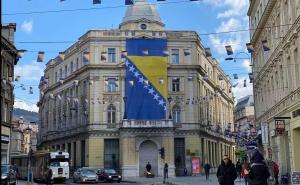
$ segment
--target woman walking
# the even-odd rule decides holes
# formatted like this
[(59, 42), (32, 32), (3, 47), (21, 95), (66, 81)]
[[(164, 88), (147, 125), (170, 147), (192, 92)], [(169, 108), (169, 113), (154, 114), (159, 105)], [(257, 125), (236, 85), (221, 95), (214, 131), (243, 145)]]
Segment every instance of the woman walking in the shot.
[(245, 185), (248, 185), (248, 181), (249, 169), (249, 164), (248, 163), (244, 163), (242, 169), (241, 175), (244, 179)]
[(220, 166), (218, 167), (217, 174), (218, 180), (220, 185), (234, 185), (234, 182), (237, 177), (237, 175), (235, 167), (231, 160), (229, 159), (228, 155), (224, 155), (223, 159)]

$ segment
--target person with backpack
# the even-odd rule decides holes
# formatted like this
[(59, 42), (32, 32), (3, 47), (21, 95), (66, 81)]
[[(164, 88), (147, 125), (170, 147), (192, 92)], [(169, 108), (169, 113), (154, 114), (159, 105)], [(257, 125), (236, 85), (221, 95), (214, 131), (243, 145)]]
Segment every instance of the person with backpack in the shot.
[(248, 179), (249, 185), (268, 185), (268, 179), (270, 176), (270, 174), (267, 166), (265, 162), (263, 161), (264, 159), (262, 155), (259, 151), (255, 149), (250, 159), (250, 167)]
[(220, 185), (234, 185), (234, 182), (237, 177), (237, 175), (235, 167), (231, 160), (229, 159), (228, 155), (224, 155), (223, 158), (222, 162), (221, 160), (221, 164), (218, 168), (217, 173), (217, 177)]

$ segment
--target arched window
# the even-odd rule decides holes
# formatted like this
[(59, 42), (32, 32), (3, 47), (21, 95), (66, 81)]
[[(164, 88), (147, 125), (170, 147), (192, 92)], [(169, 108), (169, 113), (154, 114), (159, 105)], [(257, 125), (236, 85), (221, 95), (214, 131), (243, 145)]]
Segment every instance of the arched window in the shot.
[(107, 109), (107, 122), (110, 123), (115, 123), (116, 121), (116, 109), (114, 105), (109, 105)]
[(172, 110), (172, 114), (173, 122), (176, 123), (181, 123), (181, 111), (179, 106), (177, 105), (175, 105)]

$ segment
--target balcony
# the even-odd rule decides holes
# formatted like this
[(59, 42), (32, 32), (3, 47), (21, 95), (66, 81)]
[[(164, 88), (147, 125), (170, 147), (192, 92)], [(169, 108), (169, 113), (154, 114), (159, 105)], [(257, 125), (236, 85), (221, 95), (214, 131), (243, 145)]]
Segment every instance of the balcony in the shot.
[(172, 128), (174, 127), (173, 122), (172, 120), (123, 120), (121, 124), (121, 128)]

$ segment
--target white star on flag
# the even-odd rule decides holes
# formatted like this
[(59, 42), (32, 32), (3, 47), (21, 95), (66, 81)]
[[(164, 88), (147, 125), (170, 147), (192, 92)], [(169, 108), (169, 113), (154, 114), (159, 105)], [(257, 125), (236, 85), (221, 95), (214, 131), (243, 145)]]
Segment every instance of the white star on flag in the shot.
[(155, 101), (156, 99), (157, 101), (159, 97), (156, 93), (154, 96)]
[(142, 77), (140, 77), (139, 80), (140, 83), (143, 83), (144, 82), (144, 78)]
[(151, 85), (145, 84), (144, 87), (145, 89), (149, 89), (147, 88)]
[(150, 88), (148, 92), (148, 93), (153, 94), (154, 90), (153, 88)]
[(129, 66), (130, 63), (127, 61), (125, 63), (126, 66)]
[(162, 98), (160, 101), (159, 99), (159, 105), (162, 105), (163, 107), (164, 102)]
[(129, 71), (134, 72), (134, 67), (132, 66), (130, 66)]
[(166, 106), (164, 106), (164, 110), (166, 111)]
[(134, 74), (135, 77), (138, 77), (140, 74), (136, 71)]

